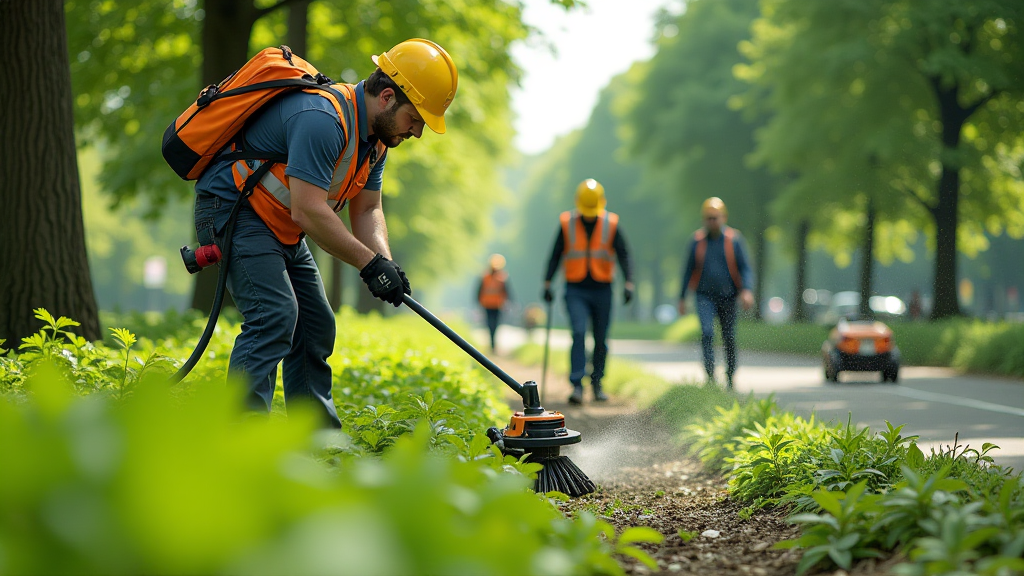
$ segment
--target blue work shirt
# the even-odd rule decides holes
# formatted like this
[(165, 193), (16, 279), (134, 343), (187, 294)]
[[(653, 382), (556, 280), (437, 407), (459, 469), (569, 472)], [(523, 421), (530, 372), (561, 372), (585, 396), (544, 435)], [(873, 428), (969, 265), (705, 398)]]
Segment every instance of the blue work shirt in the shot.
[[(717, 237), (706, 236), (707, 246), (704, 257), (703, 267), (696, 291), (697, 293), (717, 299), (736, 298), (738, 291), (729, 270), (725, 254), (724, 227)], [(743, 289), (752, 289), (754, 279), (743, 237), (737, 230), (733, 229), (733, 246), (736, 263), (741, 279)], [(688, 251), (688, 260), (683, 273), (681, 299), (686, 296), (695, 265), (697, 240), (691, 240)]]
[[(337, 112), (329, 100), (317, 94), (296, 91), (285, 95), (267, 105), (257, 119), (245, 130), (243, 147), (247, 150), (287, 155), (286, 176), (298, 178), (326, 190), (330, 187), (335, 167), (345, 145), (346, 141)], [(196, 183), (196, 191), (213, 194), (233, 202), (238, 194), (231, 171), (232, 162), (214, 161)], [(377, 142), (377, 138), (368, 134), (363, 82), (355, 86), (360, 142), (358, 149), (358, 161), (361, 165)], [(371, 169), (364, 190), (381, 190), (382, 176), (387, 153)]]

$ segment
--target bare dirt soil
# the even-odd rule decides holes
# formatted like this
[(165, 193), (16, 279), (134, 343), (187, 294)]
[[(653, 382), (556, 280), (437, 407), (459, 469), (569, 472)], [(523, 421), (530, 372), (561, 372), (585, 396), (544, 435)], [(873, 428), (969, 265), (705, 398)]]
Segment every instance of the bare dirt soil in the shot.
[[(570, 406), (566, 401), (571, 389), (565, 380), (549, 373), (542, 402), (546, 409), (563, 412), (568, 427), (581, 432), (583, 443), (562, 450), (598, 484), (598, 491), (562, 505), (567, 515), (586, 509), (613, 525), (619, 532), (631, 526), (648, 526), (666, 537), (661, 545), (642, 545), (658, 564), (655, 570), (631, 558), (619, 558), (628, 575), (664, 574), (781, 576), (795, 574), (800, 557), (798, 551), (775, 549), (775, 543), (798, 536), (797, 528), (785, 522), (786, 512), (781, 510), (760, 511), (745, 521), (737, 513), (745, 506), (728, 498), (725, 478), (707, 471), (672, 438), (674, 432), (625, 400), (613, 397), (608, 403), (594, 403), (588, 389), (583, 406)], [(850, 571), (832, 569), (808, 574), (872, 576), (890, 574), (894, 559), (881, 563), (863, 562)], [(531, 380), (540, 381), (541, 369), (521, 366), (504, 357), (498, 363), (520, 381)], [(521, 401), (511, 390), (507, 397), (511, 407), (522, 409)], [(694, 535), (686, 542), (680, 531)]]

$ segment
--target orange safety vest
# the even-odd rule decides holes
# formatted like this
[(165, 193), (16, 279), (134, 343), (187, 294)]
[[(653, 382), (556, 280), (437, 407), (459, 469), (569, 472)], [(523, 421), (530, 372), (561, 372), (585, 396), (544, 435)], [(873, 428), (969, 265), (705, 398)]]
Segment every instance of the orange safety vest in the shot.
[[(696, 243), (695, 252), (695, 265), (687, 287), (691, 290), (696, 291), (702, 272), (708, 242), (706, 232), (703, 228), (695, 232), (694, 239)], [(742, 281), (735, 258), (734, 240), (735, 232), (731, 227), (723, 227), (725, 257), (730, 275), (738, 290), (742, 290)]]
[(479, 303), (483, 308), (491, 310), (501, 309), (504, 305), (507, 299), (506, 283), (508, 276), (506, 272), (502, 271), (498, 271), (483, 275), (479, 298)]
[[(384, 156), (387, 147), (378, 141), (375, 150), (371, 150), (362, 166), (357, 166), (359, 138), (359, 116), (356, 109), (355, 86), (348, 84), (334, 84), (332, 87), (345, 97), (340, 101), (332, 92), (310, 89), (303, 91), (329, 99), (337, 111), (347, 142), (337, 161), (326, 201), (336, 213), (341, 211), (348, 200), (357, 195), (366, 183), (372, 166)], [(283, 244), (290, 245), (298, 243), (302, 237), (302, 229), (293, 222), (291, 214), (289, 179), (285, 174), (287, 163), (275, 163), (260, 181), (249, 201), (254, 210)], [(263, 163), (259, 160), (238, 160), (231, 166), (235, 186), (241, 191), (247, 177)]]
[(598, 218), (589, 240), (581, 217), (577, 211), (567, 211), (559, 215), (564, 239), (565, 277), (567, 282), (574, 283), (583, 281), (589, 273), (596, 282), (611, 283), (614, 277), (614, 265), (616, 256), (613, 244), (619, 218), (617, 214), (606, 211)]

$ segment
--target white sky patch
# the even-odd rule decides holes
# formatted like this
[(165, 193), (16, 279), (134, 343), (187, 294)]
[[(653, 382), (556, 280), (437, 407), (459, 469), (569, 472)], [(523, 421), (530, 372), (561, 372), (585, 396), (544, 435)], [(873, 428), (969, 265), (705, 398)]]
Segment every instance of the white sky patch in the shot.
[[(650, 58), (653, 54), (654, 15), (661, 6), (679, 7), (679, 0), (587, 0), (587, 7), (568, 12), (547, 0), (525, 0), (524, 20), (541, 31), (544, 37), (514, 46), (511, 54), (524, 71), (521, 87), (512, 90), (512, 108), (516, 115), (514, 144), (522, 153), (533, 154), (549, 148), (557, 137), (585, 125), (601, 89), (607, 85), (611, 77), (627, 70), (634, 61)], [(553, 44), (555, 48), (554, 55), (548, 46)]]

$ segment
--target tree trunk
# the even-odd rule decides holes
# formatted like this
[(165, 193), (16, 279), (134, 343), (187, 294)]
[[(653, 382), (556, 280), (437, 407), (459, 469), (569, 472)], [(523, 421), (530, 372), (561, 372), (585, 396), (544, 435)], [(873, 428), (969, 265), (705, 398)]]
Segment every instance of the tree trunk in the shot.
[(933, 289), (934, 297), (931, 320), (961, 315), (957, 293), (957, 263), (958, 257), (956, 243), (958, 220), (959, 180), (959, 170), (950, 167), (944, 163), (939, 183), (939, 204), (932, 212), (936, 225), (936, 254)]
[(298, 55), (303, 58), (307, 58), (308, 34), (307, 30), (308, 24), (308, 9), (310, 4), (310, 0), (297, 0), (288, 7), (288, 28), (287, 45), (291, 48), (293, 53)]
[(652, 299), (650, 310), (653, 316), (654, 310), (665, 301), (663, 268), (664, 260), (661, 243), (656, 243), (654, 249), (655, 253), (651, 267)]
[(808, 320), (804, 304), (803, 295), (806, 285), (806, 245), (810, 227), (809, 220), (802, 220), (798, 226), (796, 241), (796, 283), (792, 319), (795, 322), (804, 322)]
[(357, 292), (357, 301), (356, 308), (358, 313), (365, 314), (372, 311), (376, 311), (383, 314), (385, 310), (385, 302), (374, 297), (365, 286), (361, 286)]
[(98, 315), (87, 258), (73, 123), (72, 95), (64, 8), (62, 0), (0, 2), (0, 32), (3, 52), (9, 56), (0, 72), (0, 196), (5, 204), (0, 240), (5, 249), (0, 280), (0, 339), (6, 339), (6, 348), (16, 348), (21, 338), (39, 330), (41, 325), (33, 316), (33, 308), (45, 308), (56, 316), (67, 316), (82, 323), (78, 332), (90, 341), (101, 338)]
[(336, 312), (340, 311), (343, 303), (344, 268), (345, 264), (341, 261), (332, 257), (330, 261), (331, 277), (330, 290), (328, 296), (332, 309)]
[(871, 309), (869, 300), (872, 294), (874, 233), (875, 215), (873, 200), (869, 198), (866, 214), (866, 223), (862, 248), (863, 255), (860, 276), (860, 292), (859, 315), (865, 318), (874, 317)]
[(763, 300), (763, 290), (767, 256), (767, 249), (765, 236), (767, 227), (766, 223), (765, 212), (762, 211), (753, 234), (757, 244), (757, 255), (754, 264), (755, 271), (754, 304), (752, 311), (755, 319), (762, 320), (761, 307)]
[[(260, 14), (253, 4), (252, 0), (204, 0), (205, 17), (203, 21), (201, 35), (203, 58), (201, 82), (202, 86), (218, 83), (243, 65), (248, 59), (249, 40), (252, 28)], [(219, 268), (209, 267), (196, 275), (196, 280), (191, 307), (206, 312), (211, 311), (216, 288)], [(225, 303), (231, 302), (226, 293)]]
[(936, 257), (933, 284), (934, 297), (931, 320), (961, 315), (957, 293), (957, 238), (960, 173), (960, 167), (957, 153), (964, 123), (991, 95), (967, 107), (960, 105), (958, 85), (944, 86), (940, 78), (933, 77), (931, 81), (937, 99), (942, 129), (942, 170), (938, 185), (938, 203), (930, 209), (936, 225)]

